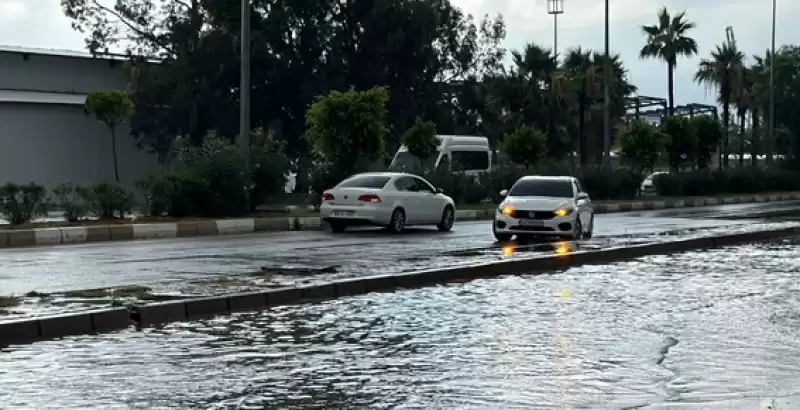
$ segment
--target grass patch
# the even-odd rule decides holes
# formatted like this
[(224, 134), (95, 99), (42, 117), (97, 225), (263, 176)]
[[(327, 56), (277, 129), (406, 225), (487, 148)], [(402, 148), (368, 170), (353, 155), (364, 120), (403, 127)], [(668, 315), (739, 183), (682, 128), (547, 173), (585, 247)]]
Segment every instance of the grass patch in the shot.
[(23, 300), (19, 297), (12, 295), (8, 296), (0, 296), (0, 308), (6, 308), (15, 307), (19, 305), (22, 301)]
[(92, 299), (97, 298), (134, 298), (143, 299), (149, 296), (151, 290), (149, 287), (136, 285), (113, 288), (109, 288), (91, 289), (71, 291), (63, 293), (63, 297), (74, 298)]

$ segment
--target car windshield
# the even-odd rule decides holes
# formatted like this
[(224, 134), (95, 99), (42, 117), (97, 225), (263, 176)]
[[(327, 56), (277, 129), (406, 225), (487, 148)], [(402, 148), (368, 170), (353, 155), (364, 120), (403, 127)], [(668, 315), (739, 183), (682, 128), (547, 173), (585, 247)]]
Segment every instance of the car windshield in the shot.
[(567, 180), (543, 179), (528, 179), (519, 181), (510, 189), (509, 196), (532, 197), (530, 196), (541, 197), (549, 197), (572, 198), (574, 194), (571, 181)]
[(368, 175), (362, 175), (360, 176), (354, 176), (341, 182), (337, 187), (340, 188), (366, 188), (381, 189), (388, 183), (391, 178), (390, 176)]

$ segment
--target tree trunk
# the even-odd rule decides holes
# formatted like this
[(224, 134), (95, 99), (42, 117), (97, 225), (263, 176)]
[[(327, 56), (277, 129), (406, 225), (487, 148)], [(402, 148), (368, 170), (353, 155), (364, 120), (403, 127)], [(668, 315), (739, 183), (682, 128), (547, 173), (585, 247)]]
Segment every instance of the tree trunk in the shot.
[(673, 116), (674, 114), (674, 63), (668, 63), (668, 113), (669, 116)]
[(729, 85), (727, 79), (725, 79), (722, 86), (723, 123), (723, 137), (721, 155), (722, 153), (722, 161), (719, 167), (727, 169), (729, 165), (728, 151), (729, 141), (730, 110), (730, 106), (728, 91)]
[(587, 147), (585, 131), (585, 122), (586, 100), (586, 85), (584, 80), (579, 96), (579, 125), (578, 129), (579, 137), (579, 151), (581, 167), (584, 167), (588, 162), (589, 156), (587, 151)]
[(758, 166), (758, 162), (757, 158), (759, 154), (759, 147), (760, 139), (759, 130), (760, 126), (759, 121), (759, 109), (754, 107), (752, 111), (752, 124), (751, 147), (751, 165), (754, 167)]
[(112, 155), (113, 165), (115, 180), (116, 184), (120, 184), (120, 180), (118, 162), (117, 148), (116, 139), (116, 132), (114, 126), (110, 126), (111, 138), (112, 144)]
[(742, 168), (744, 167), (745, 140), (745, 132), (746, 110), (740, 110), (739, 115), (740, 119), (739, 124), (739, 132), (740, 136), (739, 141), (739, 167)]

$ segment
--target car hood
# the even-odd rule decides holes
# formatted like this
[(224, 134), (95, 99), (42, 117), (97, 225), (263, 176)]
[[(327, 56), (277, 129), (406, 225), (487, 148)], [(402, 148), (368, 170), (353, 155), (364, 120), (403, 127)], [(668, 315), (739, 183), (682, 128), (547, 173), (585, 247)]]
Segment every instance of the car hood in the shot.
[(573, 206), (573, 200), (567, 198), (545, 197), (507, 197), (503, 203), (503, 205), (508, 205), (519, 209), (548, 211)]

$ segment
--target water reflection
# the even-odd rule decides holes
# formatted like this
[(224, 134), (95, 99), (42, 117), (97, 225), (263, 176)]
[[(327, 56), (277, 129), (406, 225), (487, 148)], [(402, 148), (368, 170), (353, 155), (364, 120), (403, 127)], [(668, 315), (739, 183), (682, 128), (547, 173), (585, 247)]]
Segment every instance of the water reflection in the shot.
[(532, 253), (551, 254), (564, 255), (573, 253), (580, 249), (578, 243), (566, 241), (557, 241), (559, 242), (542, 243), (534, 244), (514, 242), (508, 242), (500, 244), (500, 249), (503, 256), (506, 257), (514, 256), (523, 253)]
[[(478, 280), (469, 283), (373, 295), (171, 326), (163, 329), (54, 341), (10, 349), (0, 354), (0, 408), (114, 409), (118, 408), (309, 409), (390, 408), (435, 409), (623, 408), (649, 405), (662, 409), (682, 403), (681, 408), (707, 409), (756, 408), (765, 396), (790, 398), (800, 394), (800, 343), (800, 255), (793, 244), (753, 246), (649, 258), (610, 266), (586, 266), (555, 275)], [(800, 408), (799, 401), (784, 408)]]

